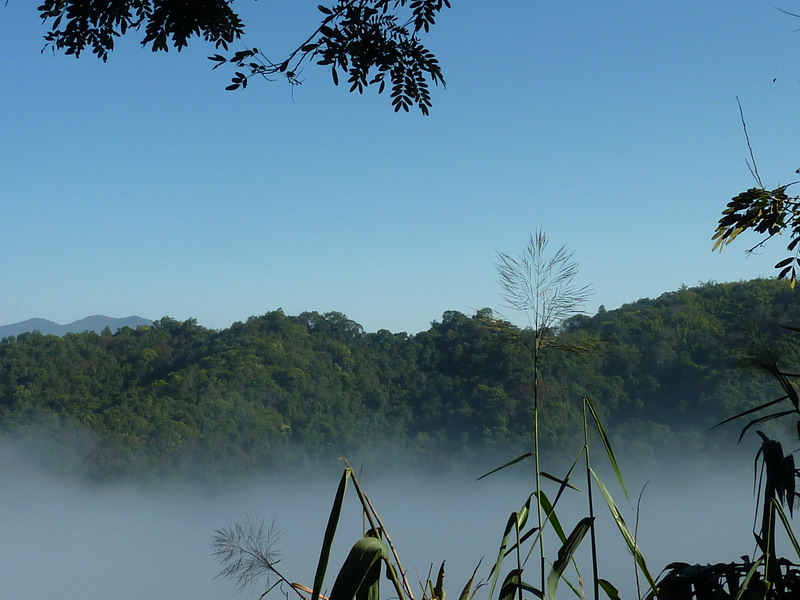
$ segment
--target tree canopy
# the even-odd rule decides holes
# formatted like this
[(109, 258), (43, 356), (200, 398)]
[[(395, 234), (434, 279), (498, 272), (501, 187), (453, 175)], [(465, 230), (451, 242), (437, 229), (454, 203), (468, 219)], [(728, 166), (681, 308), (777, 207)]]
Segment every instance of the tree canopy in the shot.
[[(376, 86), (380, 94), (389, 86), (391, 103), (395, 111), (408, 111), (414, 105), (426, 116), (431, 106), (429, 83), (446, 84), (436, 56), (422, 42), (421, 38), (433, 26), (440, 11), (451, 4), (448, 0), (338, 0), (326, 5), (319, 4), (320, 22), (311, 25), (309, 34), (298, 36), (298, 45), (287, 56), (276, 59), (265, 50), (252, 46), (228, 55), (216, 53), (208, 58), (218, 67), (227, 64), (235, 69), (228, 90), (245, 88), (252, 77), (282, 76), (292, 85), (300, 85), (297, 72), (309, 60), (329, 69), (334, 83), (338, 86), (340, 75), (345, 78), (350, 91), (362, 92), (370, 86)], [(140, 43), (155, 52), (168, 51), (171, 46), (180, 51), (195, 37), (201, 37), (225, 53), (232, 43), (243, 38), (246, 25), (233, 6), (233, 0), (199, 0), (192, 2), (168, 0), (44, 0), (37, 10), (49, 29), (43, 39), (53, 48), (79, 58), (87, 49), (105, 62), (115, 46), (115, 40), (132, 32), (144, 32)]]
[[(98, 479), (166, 474), (219, 480), (239, 473), (274, 471), (348, 455), (353, 459), (400, 460), (406, 465), (479, 469), (526, 450), (530, 439), (532, 366), (526, 346), (534, 332), (516, 328), (484, 309), (471, 316), (448, 310), (426, 330), (413, 335), (382, 330), (371, 334), (341, 313), (306, 312), (291, 317), (278, 309), (218, 331), (164, 317), (151, 326), (56, 336), (30, 332), (0, 340), (0, 440), (13, 440), (59, 472), (77, 472)], [(758, 365), (758, 353), (776, 349), (788, 360), (800, 355), (800, 338), (767, 324), (800, 322), (800, 302), (783, 281), (758, 281), (687, 288), (590, 316), (578, 315), (551, 329), (555, 344), (592, 349), (579, 354), (554, 352), (542, 354), (539, 400), (544, 408), (540, 428), (544, 446), (557, 453), (570, 450), (581, 430), (581, 396), (590, 395), (621, 453), (644, 457), (675, 451), (729, 452), (737, 427), (706, 431), (723, 418), (775, 399), (781, 392), (771, 379), (733, 368), (740, 361)]]

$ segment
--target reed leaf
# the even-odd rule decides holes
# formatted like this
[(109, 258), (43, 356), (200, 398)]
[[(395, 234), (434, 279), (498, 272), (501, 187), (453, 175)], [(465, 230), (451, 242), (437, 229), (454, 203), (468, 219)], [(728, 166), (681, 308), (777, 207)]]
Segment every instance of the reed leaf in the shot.
[(601, 479), (593, 469), (589, 469), (602, 494), (616, 524), (629, 550), (634, 557), (635, 561), (648, 583), (653, 592), (657, 597), (657, 585), (647, 566), (646, 562), (643, 555), (639, 549), (634, 536), (631, 532), (622, 515), (608, 490)]
[(386, 545), (376, 537), (367, 536), (360, 539), (353, 546), (335, 580), (330, 596), (330, 600), (351, 600), (355, 597), (359, 600), (380, 600), (379, 581), (382, 561), (388, 562), (389, 551)]
[(783, 525), (789, 539), (798, 557), (800, 558), (800, 545), (794, 534), (791, 524), (781, 504), (778, 500), (773, 498), (772, 501), (774, 507)]
[[(763, 561), (763, 558), (758, 558), (752, 565), (745, 576), (734, 599), (735, 600), (742, 600), (745, 594), (749, 592), (749, 585), (753, 577), (757, 572)], [(748, 597), (752, 597), (752, 594), (748, 594)]]
[[(458, 600), (471, 600), (474, 594), (472, 590), (472, 586), (474, 582), (477, 573), (480, 567), (482, 560), (482, 558), (476, 566), (470, 578), (462, 590)], [(480, 585), (476, 586), (475, 593), (480, 588), (482, 584), (478, 584)]]
[(496, 468), (488, 472), (477, 478), (477, 482), (478, 481), (502, 470), (506, 468), (522, 461), (532, 456), (533, 456), (533, 452), (527, 452)]
[(618, 589), (612, 584), (608, 581), (602, 578), (597, 580), (600, 587), (606, 594), (610, 600), (621, 600)]
[(329, 560), (332, 547), (346, 491), (348, 481), (352, 474), (351, 468), (346, 468), (343, 473), (336, 494), (324, 535), (323, 542), (315, 575), (312, 595), (310, 600), (319, 600), (320, 595)]
[(445, 566), (445, 561), (443, 561), (440, 567), (438, 574), (436, 583), (432, 591), (432, 600), (446, 600), (446, 593), (444, 588)]
[(745, 434), (749, 429), (755, 425), (773, 420), (792, 414), (796, 414), (797, 411), (793, 410), (788, 410), (775, 413), (758, 418), (751, 421), (746, 424), (741, 431), (738, 440), (739, 443), (743, 438)]
[(490, 599), (493, 595), (497, 582), (504, 558), (505, 558), (509, 535), (520, 530), (525, 526), (530, 510), (530, 505), (533, 494), (530, 494), (520, 511), (512, 512), (507, 522), (501, 542), (496, 561), (490, 572), (491, 581), (489, 595)]
[(586, 407), (588, 408), (593, 420), (597, 431), (603, 444), (606, 454), (617, 478), (619, 484), (626, 498), (630, 503), (630, 499), (621, 472), (608, 437), (600, 419), (589, 397), (584, 395), (583, 399)]
[(787, 394), (774, 400), (763, 403), (755, 407), (739, 413), (724, 420), (711, 427), (711, 430), (747, 415), (755, 413), (788, 399)]
[(550, 522), (559, 538), (562, 543), (566, 542), (566, 535), (553, 506), (543, 491), (539, 491), (537, 494), (537, 499), (544, 510), (546, 515), (545, 522)]
[(590, 517), (584, 517), (575, 527), (559, 549), (557, 557), (547, 578), (547, 597), (553, 600), (555, 600), (558, 582), (572, 557), (583, 539), (592, 526), (593, 519)]
[(521, 580), (522, 569), (513, 569), (506, 577), (503, 582), (498, 600), (515, 600), (515, 597), (519, 590), (525, 591), (530, 593), (541, 599), (545, 598), (542, 591)]

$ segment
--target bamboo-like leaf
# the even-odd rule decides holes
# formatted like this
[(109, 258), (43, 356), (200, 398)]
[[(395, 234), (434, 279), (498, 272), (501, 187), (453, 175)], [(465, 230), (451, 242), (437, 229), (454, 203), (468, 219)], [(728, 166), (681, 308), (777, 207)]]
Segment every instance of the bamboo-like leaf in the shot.
[(747, 423), (743, 428), (737, 441), (741, 441), (748, 430), (755, 425), (777, 419), (791, 414), (795, 414), (797, 412), (794, 410), (781, 411), (781, 412), (768, 415), (753, 420)]
[(583, 397), (585, 405), (589, 410), (609, 460), (622, 490), (626, 498), (630, 503), (630, 498), (627, 491), (621, 472), (608, 437), (600, 419), (592, 404), (591, 399), (587, 396)]
[[(567, 487), (576, 491), (580, 491), (580, 489), (572, 484), (569, 483), (569, 478), (577, 462), (577, 458), (569, 470), (567, 474), (564, 479), (559, 478), (552, 475), (544, 471), (540, 472), (540, 476), (556, 483), (563, 487)], [(580, 458), (582, 452), (578, 454)]]
[(778, 500), (773, 498), (772, 502), (783, 525), (789, 539), (796, 553), (800, 558), (800, 545), (797, 540), (790, 522), (781, 504)]
[(612, 584), (608, 581), (604, 579), (598, 579), (598, 584), (600, 587), (606, 594), (610, 600), (621, 600), (618, 589)]
[(559, 549), (557, 557), (547, 578), (547, 595), (551, 600), (555, 600), (558, 582), (572, 557), (583, 539), (592, 526), (593, 518), (589, 517), (584, 517), (578, 523)]
[(486, 473), (478, 478), (477, 481), (487, 477), (506, 468), (533, 456), (533, 452), (528, 452)]
[(443, 561), (440, 567), (437, 578), (436, 584), (433, 589), (433, 595), (436, 600), (446, 600), (446, 593), (444, 588), (445, 566), (445, 561)]
[(351, 468), (345, 468), (339, 484), (326, 528), (319, 560), (315, 575), (313, 592), (310, 600), (319, 600), (320, 595), (333, 543), (334, 538), (346, 491), (348, 481), (352, 473)]
[(490, 572), (491, 580), (489, 598), (492, 597), (506, 553), (506, 549), (508, 542), (508, 538), (512, 531), (518, 531), (522, 529), (526, 523), (530, 510), (530, 504), (533, 494), (531, 494), (527, 499), (520, 511), (514, 512), (510, 515), (505, 528), (498, 554), (497, 559)]
[[(753, 577), (757, 572), (763, 561), (763, 558), (758, 558), (751, 566), (742, 582), (736, 595), (734, 600), (741, 600), (748, 591), (749, 584)], [(747, 595), (750, 597), (750, 594)]]
[(760, 405), (737, 414), (722, 421), (711, 427), (711, 431), (715, 428), (747, 415), (754, 413), (774, 405), (788, 399), (788, 395), (785, 395), (772, 401), (767, 402)]
[(541, 506), (545, 512), (545, 523), (549, 521), (552, 525), (561, 542), (563, 543), (567, 540), (565, 533), (552, 504), (550, 502), (546, 495), (543, 491), (538, 491), (537, 498)]
[(592, 475), (599, 488), (619, 530), (629, 550), (634, 557), (635, 561), (648, 583), (652, 591), (657, 595), (657, 585), (647, 566), (646, 562), (636, 542), (635, 538), (631, 532), (612, 497), (601, 479), (593, 469), (589, 469)]
[(351, 600), (355, 597), (359, 600), (380, 600), (379, 584), (381, 561), (388, 561), (389, 550), (379, 538), (368, 536), (357, 541), (351, 549), (334, 583), (330, 596), (330, 600)]
[[(473, 595), (471, 589), (477, 573), (482, 561), (482, 558), (476, 566), (470, 578), (467, 582), (462, 591), (459, 597), (459, 600), (471, 600)], [(476, 591), (480, 586), (480, 585), (476, 587)]]
[(526, 591), (534, 595), (539, 598), (544, 598), (543, 593), (539, 590), (531, 585), (521, 580), (522, 569), (513, 569), (506, 577), (501, 587), (500, 594), (498, 600), (514, 600), (518, 590)]

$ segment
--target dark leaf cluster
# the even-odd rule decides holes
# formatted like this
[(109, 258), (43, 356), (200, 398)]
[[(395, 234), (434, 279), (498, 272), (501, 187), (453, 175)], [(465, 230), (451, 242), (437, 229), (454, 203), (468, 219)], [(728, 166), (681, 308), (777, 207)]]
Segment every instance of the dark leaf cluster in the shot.
[[(340, 78), (346, 81), (350, 91), (362, 93), (367, 87), (375, 86), (380, 94), (388, 87), (394, 111), (408, 111), (415, 106), (426, 116), (431, 108), (430, 83), (444, 85), (445, 81), (437, 58), (421, 41), (420, 36), (429, 32), (439, 13), (450, 6), (449, 0), (337, 0), (333, 4), (317, 6), (322, 18), (318, 26), (285, 58), (274, 60), (256, 47), (247, 48), (227, 56), (216, 54), (209, 57), (215, 68), (227, 63), (236, 69), (227, 90), (245, 88), (251, 77), (284, 77), (292, 85), (303, 83), (299, 76), (306, 60), (330, 68), (334, 84), (338, 85)], [(188, 45), (190, 38), (201, 37), (224, 51), (244, 34), (244, 23), (227, 0), (44, 0), (37, 10), (49, 30), (44, 36), (48, 46), (78, 58), (87, 48), (104, 61), (115, 46), (115, 40), (132, 30), (144, 30), (141, 44), (155, 51), (168, 51), (171, 46), (180, 50)]]
[(737, 236), (748, 230), (765, 237), (747, 252), (752, 252), (763, 245), (771, 238), (788, 230), (791, 238), (786, 249), (793, 254), (777, 263), (774, 268), (779, 269), (778, 279), (788, 278), (793, 288), (797, 279), (797, 271), (800, 261), (800, 196), (789, 196), (786, 191), (790, 184), (771, 190), (762, 187), (752, 188), (733, 197), (723, 212), (712, 240), (716, 241), (712, 249), (721, 249), (732, 242)]
[(446, 85), (438, 60), (434, 54), (421, 43), (419, 35), (430, 30), (439, 12), (451, 4), (446, 0), (340, 0), (331, 6), (318, 5), (318, 9), (323, 16), (321, 25), (283, 61), (273, 61), (264, 53), (255, 48), (237, 52), (228, 58), (218, 54), (209, 57), (216, 68), (227, 62), (247, 72), (237, 71), (226, 89), (233, 90), (246, 87), (248, 78), (256, 76), (270, 79), (274, 76), (283, 76), (294, 86), (302, 83), (298, 76), (305, 61), (312, 60), (323, 67), (330, 67), (333, 83), (338, 86), (341, 78), (345, 80), (351, 92), (363, 93), (367, 87), (377, 86), (378, 93), (383, 93), (389, 82), (391, 102), (395, 112), (417, 106), (422, 113), (428, 115), (432, 104), (429, 83)]
[(238, 14), (232, 10), (229, 0), (137, 0), (45, 0), (38, 8), (43, 22), (50, 27), (45, 39), (49, 45), (68, 54), (79, 57), (87, 47), (102, 60), (107, 60), (109, 52), (113, 50), (115, 38), (125, 35), (130, 30), (144, 29), (143, 46), (149, 46), (154, 51), (168, 51), (170, 45), (180, 50), (188, 45), (189, 38), (201, 35), (205, 40), (225, 49), (244, 33), (244, 25)]

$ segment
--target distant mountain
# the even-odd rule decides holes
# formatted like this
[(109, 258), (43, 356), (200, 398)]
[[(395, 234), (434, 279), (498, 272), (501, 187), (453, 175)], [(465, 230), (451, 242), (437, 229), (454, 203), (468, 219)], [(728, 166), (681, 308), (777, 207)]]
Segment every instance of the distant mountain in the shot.
[(126, 326), (134, 329), (143, 325), (151, 325), (153, 321), (136, 316), (131, 316), (123, 318), (114, 318), (101, 315), (94, 315), (63, 325), (49, 320), (40, 318), (34, 318), (18, 323), (0, 326), (0, 338), (15, 336), (27, 332), (38, 331), (46, 335), (53, 335), (62, 336), (68, 333), (81, 333), (85, 331), (94, 331), (100, 334), (107, 326), (113, 333)]

